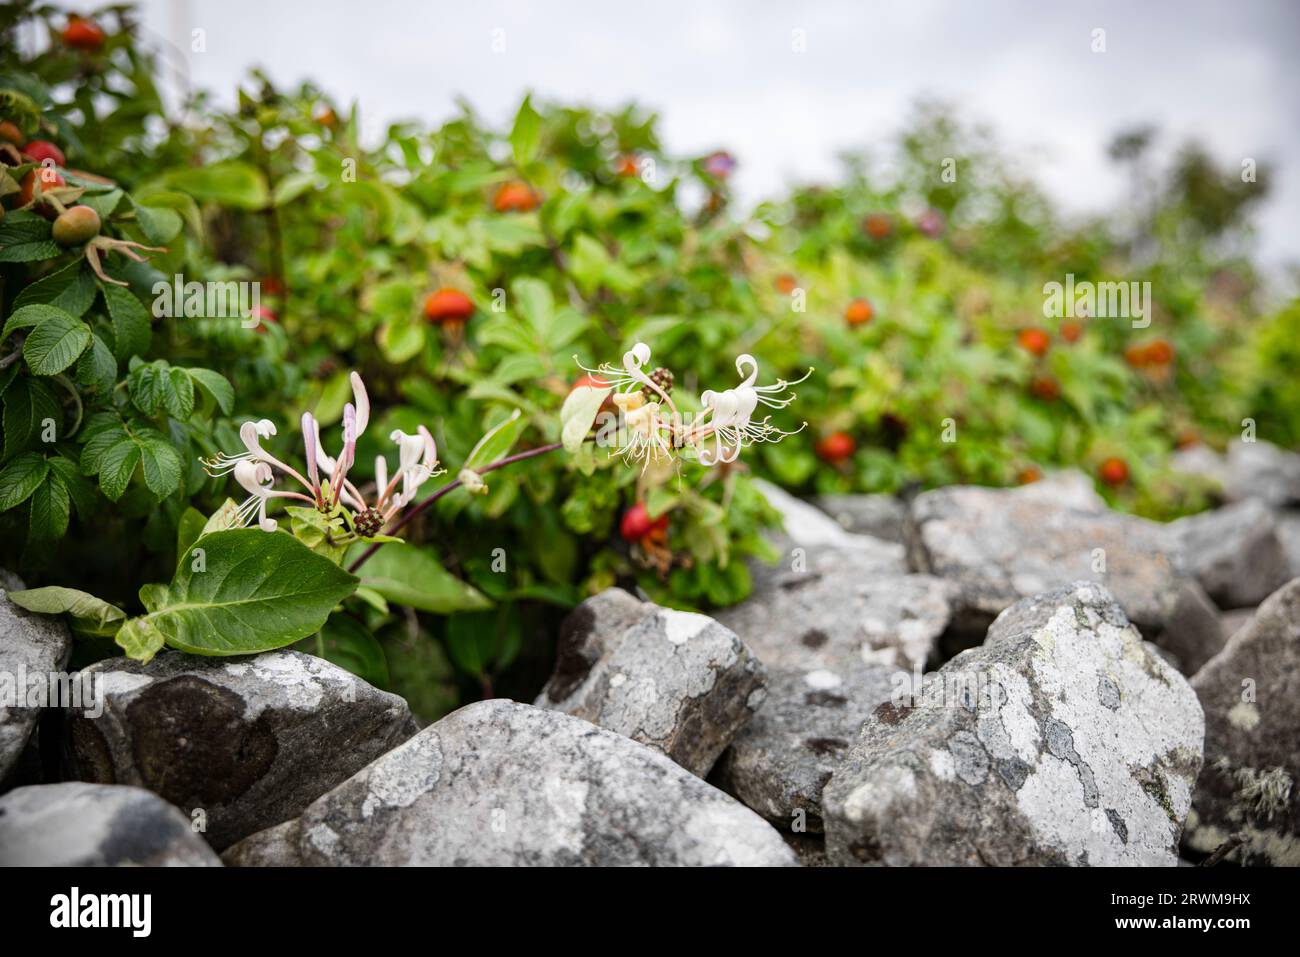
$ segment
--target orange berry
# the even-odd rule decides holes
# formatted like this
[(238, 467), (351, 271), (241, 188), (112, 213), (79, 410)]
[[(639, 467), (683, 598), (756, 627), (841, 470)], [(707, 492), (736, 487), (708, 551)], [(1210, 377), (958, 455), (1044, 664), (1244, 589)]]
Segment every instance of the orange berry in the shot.
[(1082, 337), (1083, 331), (1083, 327), (1079, 322), (1070, 320), (1063, 323), (1060, 328), (1060, 333), (1063, 340), (1069, 343), (1075, 343)]
[(1061, 388), (1057, 380), (1053, 376), (1035, 376), (1030, 383), (1030, 390), (1034, 396), (1045, 401), (1054, 401), (1061, 396)]
[(63, 44), (69, 48), (91, 53), (99, 51), (105, 43), (105, 33), (94, 21), (74, 15), (70, 15), (66, 26), (60, 35)]
[(839, 464), (850, 459), (856, 450), (856, 443), (852, 436), (842, 431), (837, 431), (829, 434), (818, 440), (815, 446), (815, 452), (819, 458), (830, 464)]
[(427, 320), (438, 323), (454, 323), (466, 321), (476, 311), (472, 301), (465, 293), (453, 288), (443, 288), (429, 294), (424, 301), (423, 310)]
[(1102, 462), (1099, 471), (1099, 475), (1104, 482), (1114, 487), (1124, 484), (1129, 479), (1129, 469), (1125, 461), (1119, 458), (1111, 457)]
[(1049, 351), (1050, 345), (1050, 335), (1045, 331), (1038, 328), (1027, 328), (1019, 331), (1017, 338), (1019, 345), (1033, 355), (1041, 357)]
[(1018, 483), (1022, 485), (1034, 483), (1042, 479), (1043, 475), (1040, 469), (1036, 466), (1031, 465), (1023, 469), (1018, 473), (1017, 478)]
[(788, 294), (792, 293), (798, 284), (796, 277), (788, 273), (783, 273), (776, 278), (774, 283), (776, 290), (782, 294)]
[(862, 225), (864, 232), (873, 239), (884, 239), (892, 233), (893, 227), (892, 218), (886, 213), (872, 213), (865, 218)]
[(870, 323), (874, 316), (874, 307), (868, 299), (858, 298), (850, 302), (846, 308), (844, 314), (845, 321), (851, 326), (856, 326)]
[(539, 198), (535, 191), (528, 185), (520, 181), (512, 181), (501, 185), (497, 190), (493, 199), (493, 209), (498, 212), (526, 212), (535, 209), (539, 204)]

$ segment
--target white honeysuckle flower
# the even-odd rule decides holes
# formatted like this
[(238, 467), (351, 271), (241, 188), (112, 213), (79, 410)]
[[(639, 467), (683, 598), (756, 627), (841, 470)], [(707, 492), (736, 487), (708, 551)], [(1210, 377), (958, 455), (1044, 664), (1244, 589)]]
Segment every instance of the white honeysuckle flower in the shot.
[(737, 373), (744, 377), (740, 385), (720, 393), (709, 390), (702, 393), (701, 400), (713, 414), (706, 424), (711, 428), (715, 441), (712, 453), (706, 448), (699, 448), (699, 461), (706, 465), (734, 462), (743, 447), (760, 442), (773, 442), (802, 430), (803, 426), (793, 432), (786, 432), (771, 424), (769, 416), (755, 423), (751, 419), (759, 404), (775, 408), (786, 408), (797, 398), (796, 394), (783, 395), (788, 388), (807, 379), (812, 370), (794, 382), (779, 380), (770, 386), (754, 386), (758, 372), (758, 362), (750, 354), (741, 354), (736, 360)]
[(380, 500), (382, 509), (384, 501), (401, 481), (403, 490), (393, 498), (392, 510), (400, 509), (413, 500), (420, 486), (429, 478), (439, 473), (436, 469), (438, 463), (436, 445), (431, 433), (421, 424), (413, 436), (400, 430), (394, 430), (389, 438), (399, 446), (399, 467), (391, 482), (378, 484), (383, 491)]
[(239, 527), (246, 527), (256, 514), (259, 526), (263, 531), (274, 532), (279, 524), (266, 516), (266, 506), (268, 498), (289, 496), (297, 493), (277, 492), (272, 490), (273, 476), (271, 467), (266, 463), (249, 459), (237, 463), (232, 470), (235, 479), (250, 495), (238, 509), (236, 514)]

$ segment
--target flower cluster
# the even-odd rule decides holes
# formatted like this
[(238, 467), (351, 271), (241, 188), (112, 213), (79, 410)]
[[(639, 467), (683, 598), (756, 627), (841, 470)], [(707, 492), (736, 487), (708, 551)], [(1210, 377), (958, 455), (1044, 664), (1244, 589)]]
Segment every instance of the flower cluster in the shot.
[[(358, 536), (367, 538), (378, 534), (413, 499), (423, 482), (439, 473), (436, 444), (430, 432), (422, 424), (413, 436), (396, 429), (389, 435), (399, 449), (398, 469), (389, 480), (387, 459), (376, 456), (374, 504), (369, 506), (361, 490), (347, 477), (355, 461), (356, 446), (369, 421), (370, 403), (361, 377), (354, 371), (350, 376), (355, 402), (346, 404), (343, 415), (343, 446), (338, 456), (331, 458), (321, 444), (319, 423), (311, 413), (303, 412), (301, 422), (307, 475), (271, 455), (260, 443), (276, 435), (276, 427), (269, 419), (243, 422), (239, 432), (245, 451), (232, 455), (223, 452), (202, 463), (210, 476), (231, 475), (250, 495), (238, 508), (234, 525), (245, 528), (256, 517), (259, 527), (266, 531), (276, 531), (277, 521), (266, 516), (267, 506), (272, 499), (303, 501), (325, 515), (340, 514)], [(303, 491), (275, 489), (276, 471), (297, 481)]]
[(742, 380), (737, 386), (721, 391), (706, 390), (700, 396), (704, 409), (697, 414), (681, 413), (671, 397), (673, 374), (663, 367), (644, 372), (650, 363), (651, 349), (644, 343), (637, 343), (623, 357), (622, 368), (606, 363), (593, 370), (581, 365), (592, 381), (613, 389), (611, 399), (623, 417), (618, 452), (626, 461), (643, 463), (643, 468), (679, 454), (692, 455), (702, 464), (710, 466), (735, 462), (743, 448), (759, 442), (776, 442), (803, 429), (805, 423), (793, 432), (785, 432), (772, 423), (769, 416), (755, 420), (759, 406), (784, 410), (798, 397), (788, 389), (806, 380), (813, 370), (791, 383), (783, 379), (769, 385), (757, 386), (758, 363), (749, 353), (738, 356), (734, 364)]

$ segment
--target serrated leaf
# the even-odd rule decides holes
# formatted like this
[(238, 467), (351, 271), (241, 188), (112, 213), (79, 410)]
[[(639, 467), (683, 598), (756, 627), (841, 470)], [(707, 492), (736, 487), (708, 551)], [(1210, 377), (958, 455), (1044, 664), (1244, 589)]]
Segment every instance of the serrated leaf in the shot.
[(83, 259), (78, 258), (66, 266), (27, 286), (13, 302), (16, 308), (37, 304), (45, 304), (62, 310), (73, 317), (81, 318), (93, 303), (96, 292), (96, 285), (93, 273), (87, 268)]
[(77, 464), (70, 459), (62, 456), (54, 456), (47, 460), (51, 470), (60, 477), (68, 491), (77, 514), (84, 520), (86, 516), (93, 512), (95, 507), (95, 498), (93, 488), (79, 470)]
[(149, 244), (154, 245), (164, 245), (172, 241), (179, 233), (183, 224), (180, 214), (171, 209), (144, 206), (137, 203), (134, 207), (137, 223)]
[(152, 612), (123, 626), (123, 631), (137, 621), (131, 639), (161, 635), (168, 646), (194, 654), (219, 656), (253, 654), (285, 646), (319, 631), (335, 605), (354, 592), (359, 580), (288, 535), (251, 529), (236, 529), (203, 536), (203, 562), (182, 561), (172, 581), (151, 594)]
[(229, 381), (223, 375), (205, 368), (191, 367), (184, 370), (203, 391), (211, 397), (223, 413), (228, 415), (232, 411), (234, 400), (234, 391)]
[(101, 489), (109, 500), (116, 502), (124, 493), (141, 459), (141, 449), (134, 439), (128, 437), (122, 439), (104, 451), (99, 462), (99, 475)]
[(4, 419), (5, 457), (9, 458), (26, 448), (42, 431), (47, 420), (53, 420), (56, 432), (62, 428), (63, 422), (62, 408), (55, 394), (43, 380), (24, 375), (12, 383), (4, 392)]
[(58, 586), (48, 586), (39, 588), (6, 592), (6, 597), (15, 604), (29, 611), (41, 614), (67, 614), (73, 619), (73, 629), (82, 635), (105, 636), (116, 634), (126, 616), (123, 610), (95, 596), (80, 590)]
[(66, 531), (70, 516), (71, 501), (67, 488), (55, 472), (49, 472), (45, 481), (33, 492), (30, 502), (29, 535), (32, 540), (54, 540), (62, 537)]
[(22, 503), (45, 481), (49, 468), (46, 458), (37, 453), (31, 452), (17, 456), (0, 471), (0, 512), (6, 511)]
[(141, 470), (147, 487), (161, 500), (179, 489), (182, 475), (182, 463), (178, 452), (162, 438), (149, 438), (139, 441)]
[(114, 353), (118, 361), (125, 361), (136, 355), (142, 356), (148, 353), (151, 339), (151, 328), (149, 314), (143, 305), (129, 289), (108, 284), (101, 287), (112, 323), (114, 336)]
[(187, 420), (193, 412), (195, 399), (194, 392), (194, 381), (185, 369), (178, 368), (169, 368), (161, 385), (163, 405), (168, 414), (179, 421)]
[(49, 376), (57, 374), (72, 365), (91, 344), (93, 339), (92, 331), (86, 323), (60, 310), (55, 310), (55, 314), (50, 316), (28, 334), (23, 349), (23, 356), (30, 370), (37, 375)]
[(116, 382), (118, 366), (111, 349), (98, 335), (94, 335), (90, 348), (85, 351), (77, 361), (76, 380), (91, 393), (106, 394), (112, 390)]

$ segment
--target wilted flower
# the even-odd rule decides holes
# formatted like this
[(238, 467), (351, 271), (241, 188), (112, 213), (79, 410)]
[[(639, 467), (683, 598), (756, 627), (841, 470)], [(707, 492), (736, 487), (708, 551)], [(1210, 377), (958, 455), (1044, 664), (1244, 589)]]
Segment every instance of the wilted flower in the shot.
[[(277, 523), (265, 515), (268, 499), (283, 498), (304, 501), (326, 515), (334, 515), (344, 507), (353, 513), (342, 512), (362, 537), (374, 536), (411, 500), (428, 477), (439, 474), (436, 445), (430, 432), (421, 424), (413, 436), (396, 429), (390, 436), (399, 448), (399, 466), (390, 481), (385, 457), (376, 457), (376, 490), (374, 504), (369, 506), (359, 488), (347, 477), (355, 461), (357, 442), (369, 423), (370, 403), (361, 377), (354, 371), (350, 377), (355, 401), (345, 405), (343, 416), (343, 445), (337, 457), (330, 457), (321, 446), (319, 421), (308, 411), (301, 415), (306, 475), (268, 453), (261, 443), (277, 434), (274, 424), (268, 419), (244, 422), (239, 431), (244, 451), (233, 455), (223, 452), (203, 463), (206, 472), (213, 476), (232, 475), (250, 495), (238, 509), (236, 525), (246, 527), (255, 515), (262, 530), (276, 531)], [(276, 470), (294, 479), (305, 491), (274, 489)]]

